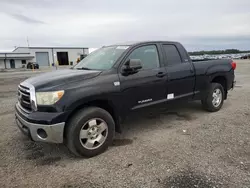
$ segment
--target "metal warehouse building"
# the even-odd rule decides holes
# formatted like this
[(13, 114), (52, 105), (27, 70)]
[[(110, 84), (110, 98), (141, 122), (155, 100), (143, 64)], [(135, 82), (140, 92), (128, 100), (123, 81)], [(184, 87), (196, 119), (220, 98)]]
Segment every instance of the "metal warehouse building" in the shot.
[(50, 66), (53, 64), (58, 64), (59, 66), (64, 65), (72, 65), (76, 63), (78, 58), (82, 59), (83, 58), (88, 55), (89, 51), (89, 49), (87, 48), (73, 47), (17, 47), (17, 48), (13, 50), (13, 52), (0, 53), (0, 69), (11, 68), (19, 68), (26, 67), (27, 62), (33, 62), (38, 63), (40, 67), (43, 67)]

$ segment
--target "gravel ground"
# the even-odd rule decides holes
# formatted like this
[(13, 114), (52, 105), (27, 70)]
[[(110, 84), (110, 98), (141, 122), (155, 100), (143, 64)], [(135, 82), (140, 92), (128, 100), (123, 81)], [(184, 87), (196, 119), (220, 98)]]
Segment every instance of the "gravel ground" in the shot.
[(39, 143), (32, 142), (22, 135), (15, 124), (14, 115), (14, 105), (16, 101), (16, 91), (18, 83), (36, 73), (30, 72), (8, 73), (0, 73), (0, 171), (0, 187), (61, 187), (66, 188), (79, 187), (159, 187), (165, 188), (169, 187), (178, 188), (200, 187), (205, 188), (221, 187), (244, 188), (250, 187), (250, 73), (250, 60), (238, 61), (236, 75), (237, 85), (235, 89), (229, 93), (228, 99), (221, 110), (216, 113), (209, 113), (202, 110), (199, 102), (193, 102), (171, 106), (162, 106), (153, 107), (131, 114), (124, 124), (124, 134), (117, 134), (112, 146), (104, 153), (93, 158), (87, 159), (76, 158), (62, 145)]

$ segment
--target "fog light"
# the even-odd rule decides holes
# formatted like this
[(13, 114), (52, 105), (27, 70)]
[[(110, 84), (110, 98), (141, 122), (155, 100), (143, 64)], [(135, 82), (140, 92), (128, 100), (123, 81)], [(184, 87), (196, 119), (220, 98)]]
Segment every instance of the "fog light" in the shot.
[(47, 134), (45, 130), (43, 129), (37, 129), (37, 133), (40, 138), (45, 139), (47, 138)]

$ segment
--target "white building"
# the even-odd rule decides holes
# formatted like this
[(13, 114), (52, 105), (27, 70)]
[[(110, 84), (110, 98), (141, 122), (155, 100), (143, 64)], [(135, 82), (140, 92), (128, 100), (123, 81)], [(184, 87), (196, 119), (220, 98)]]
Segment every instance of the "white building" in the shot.
[(72, 65), (76, 63), (78, 58), (81, 59), (90, 53), (88, 48), (70, 47), (17, 47), (17, 48), (13, 50), (13, 52), (0, 53), (0, 69), (9, 68), (19, 68), (26, 67), (27, 62), (33, 62), (38, 63), (40, 67), (52, 66), (53, 64), (64, 65)]

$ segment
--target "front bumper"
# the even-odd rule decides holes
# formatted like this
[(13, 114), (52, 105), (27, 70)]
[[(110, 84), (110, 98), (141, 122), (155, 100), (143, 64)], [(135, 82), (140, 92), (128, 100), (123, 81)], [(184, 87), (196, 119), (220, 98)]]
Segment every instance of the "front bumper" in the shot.
[(58, 143), (63, 143), (63, 134), (64, 130), (65, 122), (58, 123), (54, 124), (43, 124), (33, 123), (28, 121), (21, 117), (17, 111), (18, 109), (17, 105), (16, 107), (16, 112), (15, 114), (16, 118), (16, 122), (21, 131), (26, 135), (30, 137), (31, 137), (32, 140), (37, 141), (45, 142)]

